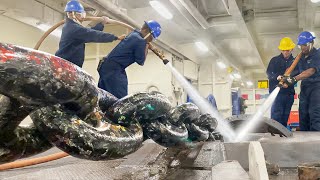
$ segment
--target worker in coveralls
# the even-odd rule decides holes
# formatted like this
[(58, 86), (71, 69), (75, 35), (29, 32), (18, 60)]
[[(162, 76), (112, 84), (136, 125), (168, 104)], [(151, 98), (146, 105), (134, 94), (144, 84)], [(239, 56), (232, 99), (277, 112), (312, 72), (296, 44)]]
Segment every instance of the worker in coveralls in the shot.
[(65, 10), (67, 18), (62, 31), (61, 39), (59, 44), (59, 48), (55, 55), (71, 62), (75, 64), (80, 67), (82, 67), (84, 60), (85, 47), (85, 43), (94, 42), (111, 42), (117, 40), (121, 40), (125, 38), (125, 34), (118, 37), (112, 34), (102, 32), (104, 28), (104, 24), (108, 23), (109, 18), (105, 17), (101, 17), (101, 22), (95, 26), (91, 28), (87, 28), (81, 25), (84, 17), (85, 19), (86, 14), (83, 7), (79, 2), (75, 0), (70, 0), (66, 5)]
[(148, 50), (148, 48), (152, 48), (150, 42), (154, 39), (158, 38), (161, 33), (161, 27), (159, 23), (155, 21), (151, 20), (144, 23), (141, 30), (135, 30), (131, 33), (123, 40), (104, 58), (102, 63), (98, 70), (100, 77), (99, 82), (97, 86), (109, 92), (118, 98), (122, 98), (128, 94), (128, 81), (127, 76), (125, 70), (128, 66), (136, 62), (140, 65), (144, 65)]
[(286, 85), (290, 86), (294, 85), (297, 81), (302, 80), (301, 84), (301, 88), (299, 106), (299, 121), (301, 131), (320, 131), (320, 70), (320, 51), (313, 47), (315, 38), (309, 31), (305, 31), (299, 34), (297, 44), (301, 50), (302, 54), (301, 58), (298, 64), (299, 74), (293, 78), (292, 76), (284, 77), (284, 81)]
[[(284, 76), (282, 76), (285, 72), (288, 67), (290, 67), (294, 59), (292, 55), (292, 51), (295, 47), (294, 43), (289, 37), (285, 37), (281, 39), (278, 49), (281, 51), (281, 54), (272, 58), (270, 61), (266, 72), (269, 80), (269, 93), (271, 94), (276, 87), (279, 83), (279, 80)], [(287, 127), (288, 118), (294, 101), (294, 95), (295, 93), (294, 86), (291, 86), (287, 88), (282, 88), (276, 98), (271, 108), (271, 118), (277, 121), (283, 125), (283, 126)]]

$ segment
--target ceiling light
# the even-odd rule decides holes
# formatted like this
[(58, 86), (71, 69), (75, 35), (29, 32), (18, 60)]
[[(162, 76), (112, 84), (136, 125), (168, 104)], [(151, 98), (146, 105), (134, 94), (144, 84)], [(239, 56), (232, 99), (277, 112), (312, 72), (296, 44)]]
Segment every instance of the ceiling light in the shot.
[(240, 77), (242, 76), (238, 73), (234, 73), (233, 76), (238, 79), (242, 78)]
[(199, 42), (195, 42), (195, 45), (202, 51), (207, 52), (209, 50), (207, 46), (202, 42), (198, 41)]
[(223, 62), (219, 61), (218, 60), (217, 65), (220, 67), (218, 68), (225, 69), (226, 67), (226, 66)]
[(320, 0), (311, 0), (311, 2), (316, 3), (320, 2)]
[(170, 12), (161, 2), (154, 0), (150, 1), (149, 0), (150, 5), (162, 16), (167, 19), (172, 19), (173, 15)]
[(250, 81), (248, 81), (245, 83), (249, 86), (252, 86), (254, 84)]
[[(47, 30), (51, 28), (51, 26), (47, 24), (43, 23), (37, 23), (36, 27), (40, 29), (41, 30), (46, 32)], [(51, 35), (53, 35), (60, 38), (62, 33), (61, 29), (55, 29), (52, 33), (51, 31)]]

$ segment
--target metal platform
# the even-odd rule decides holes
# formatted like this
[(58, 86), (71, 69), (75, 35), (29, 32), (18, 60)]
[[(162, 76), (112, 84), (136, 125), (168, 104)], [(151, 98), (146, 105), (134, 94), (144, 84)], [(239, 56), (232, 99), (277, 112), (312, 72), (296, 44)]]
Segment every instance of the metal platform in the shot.
[[(53, 180), (72, 180), (76, 179), (83, 180), (93, 179), (97, 180), (101, 179), (105, 180), (114, 179), (112, 180), (139, 179), (149, 179), (153, 176), (158, 176), (160, 168), (149, 165), (154, 163), (159, 155), (166, 149), (154, 143), (146, 142), (143, 147), (134, 153), (121, 159), (105, 161), (92, 161), (75, 158), (70, 156), (57, 160), (42, 164), (18, 169), (14, 169), (0, 172), (0, 180), (42, 180), (46, 179)], [(33, 157), (38, 157), (60, 152), (59, 149), (54, 148)]]

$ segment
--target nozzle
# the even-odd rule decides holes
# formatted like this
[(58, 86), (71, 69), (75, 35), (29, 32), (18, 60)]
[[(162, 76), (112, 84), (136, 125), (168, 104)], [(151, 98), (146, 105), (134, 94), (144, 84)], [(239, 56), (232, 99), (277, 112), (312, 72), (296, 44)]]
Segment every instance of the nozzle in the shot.
[(284, 82), (280, 81), (276, 87), (283, 88), (284, 88), (283, 85), (284, 87)]
[(165, 65), (170, 62), (166, 59), (164, 59), (163, 62)]

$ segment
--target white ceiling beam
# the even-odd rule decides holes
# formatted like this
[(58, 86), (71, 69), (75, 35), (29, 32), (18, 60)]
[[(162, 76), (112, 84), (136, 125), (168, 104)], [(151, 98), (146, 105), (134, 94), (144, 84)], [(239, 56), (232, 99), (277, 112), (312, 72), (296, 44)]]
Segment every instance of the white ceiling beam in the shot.
[(228, 0), (222, 0), (224, 6), (226, 10), (228, 15), (232, 15), (231, 14), (229, 10), (229, 7)]
[(229, 25), (233, 25), (236, 23), (233, 20), (232, 16), (223, 16), (221, 17), (211, 17), (207, 19), (208, 22), (210, 27), (222, 26)]
[(302, 28), (302, 30), (304, 26), (305, 28), (305, 22), (306, 18), (305, 13), (305, 8), (306, 4), (305, 0), (297, 0), (298, 14), (298, 20), (299, 28)]
[[(200, 4), (201, 3), (203, 7), (207, 7), (207, 0), (200, 0)], [(208, 15), (209, 14), (207, 8), (203, 8), (206, 14)]]
[(217, 35), (214, 39), (214, 41), (231, 40), (236, 40), (247, 39), (247, 37), (242, 34), (231, 34), (233, 35), (218, 36)]
[(274, 36), (285, 35), (296, 34), (301, 32), (301, 31), (297, 29), (298, 30), (283, 31), (266, 32), (262, 32), (258, 33), (258, 36)]
[(202, 27), (200, 28), (205, 29), (209, 28), (209, 25), (206, 20), (200, 13), (190, 0), (170, 0), (170, 1), (179, 11), (191, 24), (194, 28), (197, 28)]
[(281, 8), (265, 9), (261, 9), (255, 8), (254, 10), (255, 14), (258, 13), (269, 13), (282, 12), (293, 11), (297, 11), (297, 9), (295, 8)]
[(313, 29), (314, 24), (315, 12), (317, 8), (316, 5), (309, 0), (297, 0), (298, 9), (299, 27), (302, 28), (303, 31), (307, 30), (310, 31)]
[(295, 18), (299, 15), (298, 14), (297, 10), (293, 10), (295, 11), (282, 11), (266, 12), (260, 12), (256, 13), (255, 11), (255, 16), (254, 14), (255, 19), (267, 19), (274, 18), (272, 19), (279, 18)]
[(242, 16), (242, 14), (237, 4), (236, 0), (229, 0), (229, 5), (230, 11), (232, 15), (234, 21), (235, 21), (239, 28), (239, 31), (243, 32), (247, 37), (249, 42), (252, 47), (253, 52), (254, 50), (254, 55), (255, 55), (257, 59), (260, 63), (263, 68), (266, 69), (266, 68), (261, 57), (256, 44), (257, 44), (258, 40), (257, 42), (256, 37), (251, 34)]
[(60, 1), (52, 0), (33, 0), (35, 1), (42, 4), (43, 5), (49, 7), (54, 10), (63, 14), (64, 14), (64, 10), (65, 6), (66, 3), (61, 3)]
[[(41, 23), (44, 23), (49, 25), (49, 26), (54, 24), (62, 20), (64, 17), (63, 13), (60, 13), (60, 11), (56, 11), (55, 8), (50, 7), (53, 6), (54, 2), (50, 0), (50, 6), (49, 4), (45, 4), (39, 1), (31, 0), (27, 0), (21, 1), (18, 5), (15, 1), (9, 0), (2, 0), (1, 2), (0, 9), (2, 9), (2, 13), (1, 14), (5, 16), (16, 20), (21, 22), (22, 23), (35, 27)], [(59, 3), (56, 3), (56, 6), (59, 6)]]
[[(240, 62), (236, 61), (236, 58), (234, 58), (229, 55), (231, 53), (225, 53), (224, 49), (214, 40), (210, 40), (212, 41), (204, 41), (204, 42), (208, 47), (212, 54), (212, 56), (216, 56), (214, 55), (218, 54), (219, 58), (223, 59), (226, 63), (228, 63), (236, 69), (241, 72), (243, 71), (242, 66)], [(189, 0), (179, 0), (179, 2), (175, 0), (170, 0), (170, 1), (180, 12), (184, 17), (187, 17), (193, 14), (188, 11), (190, 10), (196, 10), (199, 14), (199, 12)], [(209, 34), (202, 31), (199, 30), (201, 29), (197, 29), (195, 30), (199, 37), (199, 38), (203, 37), (204, 40), (205, 38), (204, 37), (209, 37), (213, 35), (212, 33)], [(188, 1), (191, 3), (180, 4), (181, 1), (187, 2)], [(192, 6), (190, 7), (186, 7), (186, 5), (188, 6)], [(204, 20), (203, 16), (202, 17)]]

